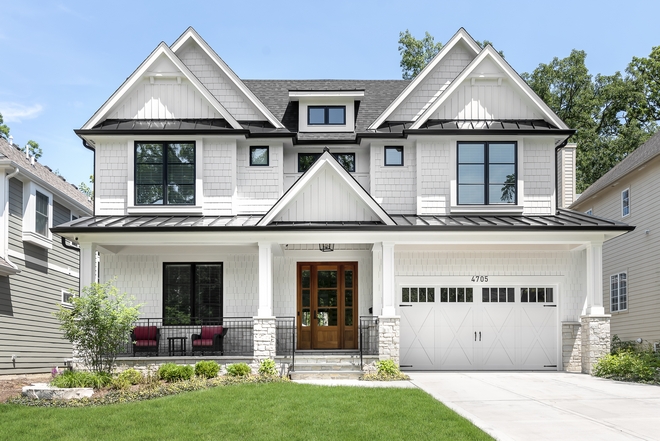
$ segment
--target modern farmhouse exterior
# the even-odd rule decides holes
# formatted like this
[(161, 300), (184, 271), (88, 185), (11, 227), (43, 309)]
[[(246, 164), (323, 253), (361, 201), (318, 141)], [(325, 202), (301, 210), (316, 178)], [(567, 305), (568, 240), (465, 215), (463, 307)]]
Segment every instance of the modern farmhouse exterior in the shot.
[(93, 213), (91, 201), (75, 187), (11, 143), (0, 136), (0, 167), (3, 171), (3, 177), (0, 181), (0, 193), (2, 200), (0, 239), (2, 243), (0, 258), (0, 375), (48, 372), (55, 366), (63, 366), (64, 362), (72, 357), (72, 346), (62, 336), (57, 319), (53, 315), (60, 305), (67, 306), (71, 295), (70, 290), (77, 291), (79, 284), (79, 251), (69, 243), (63, 242), (61, 237), (50, 232), (49, 228)]
[[(368, 327), (380, 358), (392, 358), (405, 369), (590, 370), (591, 362), (609, 346), (609, 317), (603, 314), (601, 260), (603, 242), (633, 229), (627, 225), (557, 208), (557, 155), (573, 132), (539, 98), (490, 45), (483, 49), (461, 28), (415, 80), (241, 80), (191, 27), (173, 45), (160, 44), (81, 129), (75, 131), (95, 154), (96, 199), (94, 216), (58, 226), (53, 231), (81, 244), (81, 284), (92, 282), (96, 252), (100, 252), (100, 279), (110, 280), (143, 303), (142, 316), (163, 329), (222, 321), (229, 329), (223, 351), (229, 353), (247, 339), (250, 353), (256, 360), (277, 355), (287, 334), (279, 331), (280, 324), (295, 317), (296, 351), (356, 351)], [(159, 349), (190, 351), (190, 341), (161, 340)]]
[(658, 237), (660, 199), (657, 194), (660, 187), (660, 132), (656, 134), (638, 148), (582, 193), (571, 207), (575, 210), (587, 212), (596, 216), (618, 219), (636, 225), (635, 232), (608, 242), (603, 248), (603, 268), (604, 306), (607, 313), (611, 315), (611, 333), (624, 341), (636, 341), (641, 338), (644, 345), (652, 346), (660, 352), (660, 299), (657, 286), (657, 263), (660, 252)]

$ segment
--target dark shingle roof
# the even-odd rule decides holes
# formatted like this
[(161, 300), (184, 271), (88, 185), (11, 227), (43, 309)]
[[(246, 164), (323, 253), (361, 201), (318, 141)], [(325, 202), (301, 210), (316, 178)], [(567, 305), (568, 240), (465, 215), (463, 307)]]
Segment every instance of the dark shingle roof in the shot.
[(93, 206), (86, 196), (81, 192), (72, 184), (67, 182), (61, 177), (52, 172), (49, 168), (36, 161), (32, 164), (23, 151), (19, 150), (16, 146), (11, 146), (4, 138), (0, 137), (0, 156), (8, 159), (14, 162), (24, 169), (28, 170), (34, 175), (55, 189), (58, 190), (88, 209), (90, 213), (93, 211)]
[(294, 132), (298, 132), (298, 103), (289, 99), (289, 91), (364, 91), (364, 97), (361, 98), (357, 114), (356, 127), (356, 132), (364, 132), (367, 128), (399, 95), (408, 84), (410, 80), (242, 80), (248, 87), (289, 130)]
[(584, 191), (577, 200), (571, 206), (575, 206), (601, 191), (637, 169), (660, 154), (660, 131), (654, 135), (645, 143), (639, 147)]

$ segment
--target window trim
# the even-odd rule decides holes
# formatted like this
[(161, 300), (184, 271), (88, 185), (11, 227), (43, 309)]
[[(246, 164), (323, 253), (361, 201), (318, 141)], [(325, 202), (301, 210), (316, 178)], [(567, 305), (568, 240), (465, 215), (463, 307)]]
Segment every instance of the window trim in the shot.
[[(610, 289), (610, 312), (613, 313), (627, 311), (628, 309), (628, 301), (629, 297), (628, 282), (627, 271), (622, 271), (617, 273), (610, 276), (610, 281), (609, 285)], [(625, 307), (621, 309), (621, 278), (622, 274), (624, 276), (625, 280)], [(613, 279), (615, 276), (617, 279), (617, 287), (616, 296), (617, 300), (616, 305), (616, 309), (613, 309), (613, 291), (612, 293)]]
[[(384, 146), (384, 153), (383, 162), (384, 166), (395, 166), (395, 167), (399, 166), (403, 167), (405, 164), (405, 151), (404, 146), (400, 145), (401, 146)], [(387, 152), (388, 150), (392, 150), (395, 149), (400, 149), (401, 151), (401, 163), (388, 163), (387, 156)]]
[[(622, 217), (626, 217), (630, 215), (631, 210), (630, 205), (630, 189), (629, 187), (621, 191), (621, 213)], [(627, 193), (627, 197), (625, 199), (624, 197), (624, 193)], [(626, 211), (627, 208), (627, 213)]]
[(61, 289), (61, 298), (60, 302), (62, 306), (69, 308), (73, 308), (73, 303), (70, 301), (67, 301), (67, 296), (69, 300), (73, 298), (78, 296), (76, 293), (72, 293), (67, 289)]
[[(189, 140), (187, 141), (181, 140), (161, 141), (135, 140), (133, 147), (133, 206), (138, 208), (153, 207), (178, 207), (191, 208), (196, 206), (197, 200), (197, 163), (198, 162), (197, 153), (198, 149), (196, 140)], [(166, 144), (193, 144), (194, 151), (193, 176), (193, 200), (191, 204), (171, 204), (167, 203), (167, 157)], [(163, 204), (144, 204), (138, 203), (137, 191), (138, 185), (137, 181), (138, 177), (137, 148), (138, 144), (161, 144), (165, 150), (164, 155), (162, 182), (163, 188)]]
[[(518, 154), (518, 141), (456, 141), (456, 148), (455, 168), (456, 176), (456, 206), (461, 207), (477, 206), (500, 207), (517, 207), (519, 199), (519, 187), (518, 182), (519, 174), (518, 167), (519, 163)], [(489, 163), (488, 147), (492, 144), (513, 144), (514, 148), (514, 164), (515, 178), (515, 196), (514, 201), (507, 203), (490, 203), (488, 187), (489, 185)], [(460, 203), (459, 156), (459, 148), (462, 144), (466, 145), (475, 144), (484, 146), (484, 182), (483, 186), (484, 190), (484, 204)]]
[(167, 285), (167, 265), (190, 265), (192, 274), (190, 288), (190, 303), (192, 311), (190, 317), (196, 317), (197, 309), (194, 304), (195, 286), (196, 281), (194, 276), (195, 272), (195, 267), (198, 265), (219, 265), (221, 278), (220, 283), (220, 298), (219, 302), (220, 306), (220, 319), (224, 318), (224, 296), (225, 292), (224, 285), (225, 278), (224, 267), (224, 263), (219, 261), (197, 261), (193, 262), (163, 262), (162, 271), (162, 290), (161, 294), (162, 310), (162, 315), (163, 325), (167, 327), (166, 316), (166, 305), (165, 296)]
[[(53, 202), (53, 194), (49, 191), (31, 181), (25, 181), (23, 184), (23, 205), (22, 228), (22, 240), (45, 249), (53, 249), (53, 236), (50, 230), (53, 226), (53, 217), (54, 213)], [(48, 198), (48, 215), (46, 232), (45, 236), (36, 231), (36, 214), (37, 192)]]
[[(35, 208), (34, 229), (35, 233), (42, 236), (47, 238), (49, 229), (52, 224), (51, 215), (52, 210), (50, 209), (51, 203), (51, 197), (37, 190), (35, 192)], [(39, 232), (37, 227), (39, 216), (45, 216), (46, 223), (45, 228), (45, 233)], [(39, 202), (40, 197), (46, 200), (46, 213), (41, 213), (38, 208)]]
[[(250, 146), (249, 149), (249, 164), (252, 168), (252, 166), (257, 167), (266, 167), (270, 166), (269, 156), (269, 146), (265, 145), (261, 145), (263, 146)], [(266, 151), (266, 163), (264, 164), (258, 164), (253, 162), (253, 152), (257, 149), (265, 149)]]
[[(347, 112), (346, 105), (307, 105), (307, 126), (346, 126), (346, 114)], [(341, 123), (330, 123), (329, 113), (329, 109), (343, 109), (343, 118)], [(311, 110), (315, 109), (324, 109), (324, 123), (313, 123), (310, 121), (311, 111)]]

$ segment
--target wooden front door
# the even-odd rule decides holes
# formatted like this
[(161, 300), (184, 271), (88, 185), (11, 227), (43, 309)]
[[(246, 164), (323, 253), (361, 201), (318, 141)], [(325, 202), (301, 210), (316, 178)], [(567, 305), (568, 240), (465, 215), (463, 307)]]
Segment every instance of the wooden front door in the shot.
[(298, 349), (357, 349), (357, 262), (341, 262), (339, 263), (298, 263), (297, 272), (297, 299)]

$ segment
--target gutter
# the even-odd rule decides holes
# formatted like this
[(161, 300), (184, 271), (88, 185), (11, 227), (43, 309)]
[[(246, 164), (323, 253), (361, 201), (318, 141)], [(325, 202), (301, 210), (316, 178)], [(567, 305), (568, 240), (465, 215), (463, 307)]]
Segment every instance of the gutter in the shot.
[(70, 245), (69, 246), (66, 242), (67, 239), (65, 237), (61, 237), (61, 242), (64, 248), (71, 250), (76, 250), (74, 251), (80, 252), (80, 249), (81, 248)]

